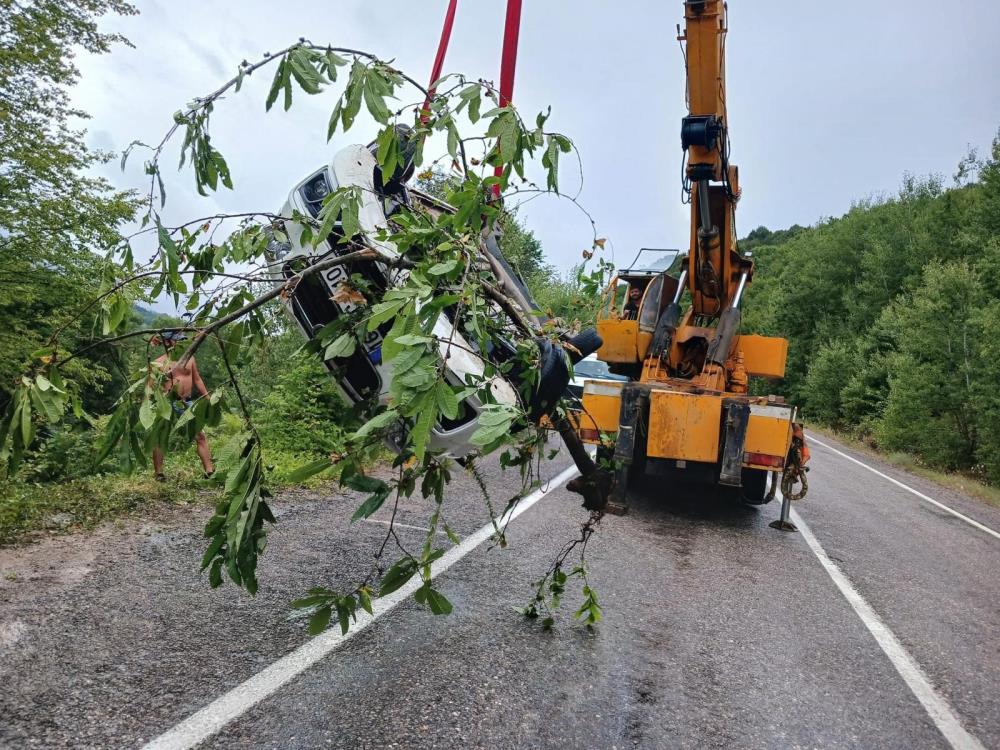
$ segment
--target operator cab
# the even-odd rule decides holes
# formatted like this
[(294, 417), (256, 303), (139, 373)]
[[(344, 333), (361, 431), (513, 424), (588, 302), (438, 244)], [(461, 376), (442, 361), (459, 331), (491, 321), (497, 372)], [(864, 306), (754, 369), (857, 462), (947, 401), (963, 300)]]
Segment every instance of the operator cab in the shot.
[(678, 288), (680, 271), (686, 259), (679, 249), (642, 248), (629, 266), (619, 271), (606, 288), (598, 314), (597, 330), (604, 343), (597, 353), (599, 359), (610, 364), (611, 372), (637, 378), (642, 363), (649, 349), (660, 313), (673, 299)]

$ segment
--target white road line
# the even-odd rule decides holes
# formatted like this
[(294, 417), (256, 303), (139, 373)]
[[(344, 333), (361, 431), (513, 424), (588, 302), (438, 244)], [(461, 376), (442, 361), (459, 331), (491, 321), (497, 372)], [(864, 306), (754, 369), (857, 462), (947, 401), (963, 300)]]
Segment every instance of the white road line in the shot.
[[(146, 745), (144, 750), (187, 750), (215, 734), (228, 724), (330, 653), (381, 616), (385, 615), (410, 596), (423, 584), (418, 575), (397, 591), (387, 596), (373, 601), (373, 615), (361, 612), (349, 632), (343, 636), (337, 626), (314, 638), (220, 697)], [(433, 564), (433, 575), (438, 576), (493, 536), (494, 528), (492, 522), (479, 529), (447, 552)], [(551, 491), (560, 487), (577, 473), (576, 467), (570, 467), (551, 480), (547, 486), (522, 499), (512, 510), (498, 521), (501, 526), (525, 512), (542, 499)]]
[(1000, 533), (989, 527), (922, 493), (884, 473), (821, 441), (810, 435), (807, 441), (811, 444), (815, 443), (865, 468), (879, 476), (908, 491), (925, 501), (947, 512), (994, 537), (1000, 539)]
[(981, 742), (964, 728), (956, 714), (947, 701), (933, 686), (921, 667), (839, 568), (829, 557), (800, 515), (793, 508), (789, 514), (806, 542), (830, 577), (869, 631), (952, 748), (956, 750), (986, 750)]

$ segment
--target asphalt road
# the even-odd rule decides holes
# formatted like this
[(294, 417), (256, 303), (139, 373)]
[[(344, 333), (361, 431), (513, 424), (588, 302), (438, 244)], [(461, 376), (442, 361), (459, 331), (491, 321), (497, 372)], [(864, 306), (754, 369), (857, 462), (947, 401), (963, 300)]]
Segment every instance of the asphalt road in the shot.
[[(664, 487), (648, 487), (633, 499), (630, 515), (604, 518), (587, 551), (592, 579), (606, 616), (593, 633), (571, 619), (580, 594), (572, 589), (555, 630), (547, 632), (516, 614), (562, 541), (571, 538), (585, 517), (576, 497), (558, 486), (512, 523), (506, 550), (480, 545), (442, 574), (440, 587), (456, 606), (453, 615), (437, 618), (407, 599), (206, 739), (200, 747), (343, 748), (674, 748), (917, 748), (1000, 747), (1000, 540), (814, 442), (810, 496), (795, 508), (828, 558), (925, 677), (939, 705), (923, 704), (802, 534), (779, 533), (766, 525), (778, 515), (777, 503), (755, 510), (716, 498), (670, 499)], [(386, 527), (379, 523), (348, 524), (357, 496), (316, 497), (301, 493), (278, 500), (279, 523), (261, 568), (262, 591), (254, 599), (229, 587), (212, 592), (197, 571), (207, 507), (170, 508), (91, 533), (0, 551), (0, 744), (4, 747), (141, 747), (309, 641), (301, 622), (288, 620), (288, 602), (314, 584), (346, 585), (364, 572)], [(859, 455), (859, 459), (994, 530), (1000, 530), (1000, 510)], [(475, 483), (461, 475), (446, 500), (447, 520), (465, 539), (488, 520)], [(414, 500), (401, 509), (402, 524), (424, 526), (428, 508)], [(940, 727), (942, 710), (958, 721), (966, 740), (947, 739)], [(493, 466), (488, 483), (503, 498), (515, 483)], [(420, 529), (399, 527), (403, 541), (420, 544)], [(569, 465), (561, 455), (543, 469), (551, 477)]]

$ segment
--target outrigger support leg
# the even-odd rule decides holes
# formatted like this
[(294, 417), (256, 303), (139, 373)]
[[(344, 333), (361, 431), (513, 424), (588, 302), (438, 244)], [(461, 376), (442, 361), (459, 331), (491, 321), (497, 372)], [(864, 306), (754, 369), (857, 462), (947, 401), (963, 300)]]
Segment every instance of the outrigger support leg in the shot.
[(614, 515), (625, 515), (628, 511), (627, 492), (629, 467), (623, 463), (618, 463), (614, 475), (614, 481), (611, 493), (605, 511)]
[[(780, 514), (780, 518), (770, 523), (768, 527), (784, 531), (793, 532), (798, 531), (797, 527), (789, 520), (791, 500), (787, 494), (782, 493), (782, 502)], [(771, 478), (772, 486), (769, 494), (773, 496), (779, 481), (779, 476), (777, 472), (771, 472)]]
[(783, 497), (782, 502), (780, 518), (770, 523), (769, 526), (779, 530), (792, 532), (799, 531), (793, 523), (789, 521), (789, 517), (791, 501), (788, 497)]

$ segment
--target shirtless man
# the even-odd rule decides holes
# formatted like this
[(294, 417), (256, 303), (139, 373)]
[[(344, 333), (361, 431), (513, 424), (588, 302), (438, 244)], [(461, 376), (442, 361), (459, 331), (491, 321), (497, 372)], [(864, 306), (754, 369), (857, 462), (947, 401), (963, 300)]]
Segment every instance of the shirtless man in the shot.
[[(171, 355), (176, 342), (185, 339), (185, 335), (179, 332), (166, 332), (160, 337), (154, 338), (152, 342), (154, 346), (162, 343), (167, 352), (155, 360), (154, 365), (166, 374), (164, 381), (164, 390), (171, 398), (174, 409), (181, 413), (193, 403), (192, 394), (196, 388), (202, 396), (208, 396), (208, 391), (199, 373), (195, 359), (191, 358), (185, 365), (176, 364)], [(200, 431), (194, 438), (198, 455), (201, 460), (206, 478), (211, 477), (215, 471), (208, 442), (204, 432)], [(165, 476), (163, 472), (164, 454), (157, 446), (152, 453), (154, 475), (157, 481), (165, 481)]]

